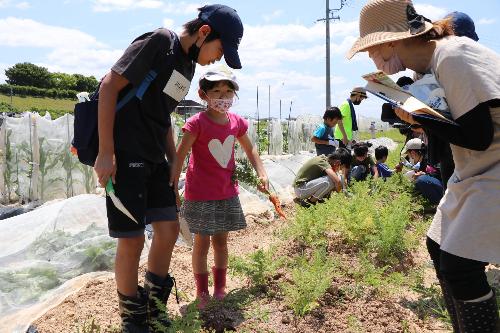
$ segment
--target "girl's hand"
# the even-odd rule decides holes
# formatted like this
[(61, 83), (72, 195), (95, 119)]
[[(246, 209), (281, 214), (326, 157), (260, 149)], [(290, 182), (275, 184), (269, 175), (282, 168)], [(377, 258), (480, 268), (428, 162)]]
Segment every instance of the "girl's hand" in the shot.
[(259, 183), (258, 181), (257, 189), (263, 193), (268, 194), (269, 194), (269, 182), (267, 176), (259, 176)]
[(419, 123), (415, 121), (410, 113), (398, 107), (397, 106), (394, 110), (395, 114), (402, 120), (410, 124), (419, 124)]

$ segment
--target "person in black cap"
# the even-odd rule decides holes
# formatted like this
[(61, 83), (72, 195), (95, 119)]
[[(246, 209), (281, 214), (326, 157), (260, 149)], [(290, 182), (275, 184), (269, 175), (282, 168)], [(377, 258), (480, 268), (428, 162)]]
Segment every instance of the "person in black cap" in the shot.
[(479, 38), (475, 30), (475, 25), (472, 19), (466, 13), (460, 12), (454, 11), (456, 12), (452, 12), (445, 16), (445, 18), (451, 18), (454, 32), (456, 36), (462, 36), (467, 37), (475, 41), (479, 41)]
[[(99, 182), (104, 187), (110, 178), (114, 184), (115, 193), (136, 221), (132, 220), (115, 207), (108, 196), (106, 203), (110, 237), (118, 238), (115, 266), (115, 274), (123, 332), (154, 332), (155, 322), (170, 326), (166, 313), (157, 306), (157, 299), (165, 305), (175, 281), (169, 274), (170, 259), (179, 231), (176, 201), (169, 164), (175, 162), (175, 148), (172, 132), (170, 114), (188, 92), (196, 64), (207, 65), (220, 60), (223, 55), (229, 67), (240, 69), (241, 64), (238, 54), (238, 47), (243, 35), (243, 25), (236, 11), (224, 5), (208, 5), (199, 9), (199, 17), (184, 24), (184, 31), (179, 35), (165, 28), (146, 33), (135, 39), (101, 82), (99, 92), (98, 118), (99, 152), (94, 166)], [(144, 287), (138, 286), (138, 265), (144, 242), (144, 224), (152, 224), (154, 234), (149, 254)], [(116, 113), (117, 102), (136, 87), (142, 88), (146, 78), (151, 80), (141, 99), (134, 97)]]

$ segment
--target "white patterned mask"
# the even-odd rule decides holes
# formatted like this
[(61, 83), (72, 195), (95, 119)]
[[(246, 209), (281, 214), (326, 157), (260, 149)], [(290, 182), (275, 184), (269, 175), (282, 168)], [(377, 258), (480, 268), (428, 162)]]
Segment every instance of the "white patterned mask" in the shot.
[(229, 98), (231, 99), (209, 99), (208, 103), (208, 107), (220, 113), (226, 113), (230, 109), (233, 104), (233, 98)]

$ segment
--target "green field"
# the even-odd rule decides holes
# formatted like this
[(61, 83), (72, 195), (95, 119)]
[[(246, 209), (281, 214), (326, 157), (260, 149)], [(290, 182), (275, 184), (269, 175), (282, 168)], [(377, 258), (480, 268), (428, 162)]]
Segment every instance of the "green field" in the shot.
[[(48, 98), (26, 97), (12, 96), (12, 106), (20, 110), (29, 110), (33, 108), (41, 109), (62, 110), (72, 112), (76, 101), (77, 103), (76, 96), (74, 100), (66, 99), (52, 99)], [(9, 96), (0, 94), (0, 101), (11, 105), (11, 97)]]

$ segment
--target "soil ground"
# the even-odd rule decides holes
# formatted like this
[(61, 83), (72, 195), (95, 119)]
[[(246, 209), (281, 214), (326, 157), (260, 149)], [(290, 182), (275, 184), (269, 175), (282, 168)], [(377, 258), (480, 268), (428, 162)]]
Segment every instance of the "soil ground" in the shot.
[[(260, 297), (249, 288), (244, 278), (228, 274), (228, 299), (236, 299), (245, 305), (240, 307), (226, 307), (216, 304), (200, 315), (205, 324), (222, 332), (224, 328), (241, 332), (384, 332), (450, 332), (443, 322), (431, 316), (421, 320), (411, 305), (418, 301), (420, 296), (415, 292), (408, 290), (394, 297), (382, 297), (368, 288), (353, 291), (351, 295), (345, 293), (345, 286), (353, 282), (348, 279), (335, 278), (327, 292), (319, 301), (320, 306), (302, 318), (296, 317), (280, 298)], [(100, 328), (102, 332), (118, 332), (119, 320), (115, 281), (111, 278), (91, 281), (81, 290), (65, 299), (61, 304), (47, 312), (33, 323), (39, 333), (76, 332), (93, 320)], [(230, 255), (242, 256), (253, 252), (260, 248), (266, 248), (277, 242), (276, 232), (285, 222), (278, 220), (271, 221), (265, 216), (247, 216), (248, 228), (230, 235), (229, 250)], [(169, 300), (168, 308), (171, 313), (181, 313), (195, 297), (195, 287), (191, 269), (191, 250), (184, 247), (176, 247), (173, 254), (171, 269), (176, 279), (181, 301), (178, 305), (172, 295)], [(422, 242), (422, 248), (416, 260), (421, 260), (427, 268), (426, 285), (435, 282)], [(145, 264), (140, 269), (140, 276), (144, 276)], [(288, 214), (293, 214), (293, 207), (287, 207)], [(209, 265), (213, 255), (209, 252)]]

